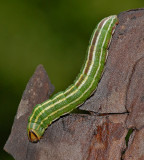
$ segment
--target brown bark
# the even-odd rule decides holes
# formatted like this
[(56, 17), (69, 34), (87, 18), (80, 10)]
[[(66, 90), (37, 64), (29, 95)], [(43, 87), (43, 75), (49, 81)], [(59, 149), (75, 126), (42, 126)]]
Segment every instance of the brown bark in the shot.
[[(27, 133), (26, 130), (28, 117), (32, 111), (34, 105), (43, 101), (49, 97), (53, 90), (53, 88), (42, 66), (39, 66), (31, 79), (28, 83), (19, 106), (14, 122), (11, 133), (5, 145), (4, 149), (9, 153), (17, 160), (42, 160), (118, 160), (144, 160), (144, 26), (144, 9), (139, 9), (135, 10), (127, 11), (118, 15), (119, 23), (115, 31), (109, 50), (109, 54), (104, 73), (102, 78), (94, 95), (89, 98), (79, 109), (90, 111), (92, 114), (73, 114), (65, 115), (48, 127), (42, 139), (37, 143), (32, 143), (28, 141)], [(133, 128), (133, 132), (129, 140), (128, 146), (126, 146), (125, 138), (130, 128)]]

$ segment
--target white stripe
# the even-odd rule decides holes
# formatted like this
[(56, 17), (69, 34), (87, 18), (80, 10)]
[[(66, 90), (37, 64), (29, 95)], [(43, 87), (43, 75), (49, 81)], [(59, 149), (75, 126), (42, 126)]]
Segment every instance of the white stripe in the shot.
[[(112, 21), (110, 24), (106, 33), (106, 35), (103, 42), (101, 50), (101, 54), (99, 63), (99, 66), (93, 80), (90, 86), (89, 85), (89, 89), (88, 87), (87, 89), (79, 98), (65, 106), (54, 112), (49, 115), (50, 116), (54, 114), (56, 112), (65, 108), (71, 104), (75, 103), (75, 102), (81, 98), (92, 86), (98, 73), (99, 67), (100, 69), (101, 63), (100, 62), (101, 62), (103, 50), (103, 46), (104, 46), (107, 35), (108, 32), (112, 23), (113, 23), (114, 17)], [(44, 121), (43, 119), (42, 123)], [(46, 118), (45, 119), (46, 121)]]
[(93, 41), (93, 40), (95, 36), (95, 34), (97, 30), (98, 29), (101, 22), (107, 18), (109, 18), (110, 17), (106, 17), (106, 18), (102, 19), (97, 26), (97, 27), (94, 34), (93, 33), (93, 37), (91, 41), (91, 46)]
[[(94, 46), (97, 46), (95, 47), (96, 49), (92, 52), (94, 53), (96, 51), (99, 39), (99, 38), (101, 34), (101, 32), (103, 28), (107, 22), (110, 18), (110, 16), (103, 24), (101, 28), (96, 41)], [(81, 85), (80, 84), (79, 89), (84, 85), (87, 79), (85, 78)], [(94, 62), (93, 63), (90, 67), (89, 71), (88, 72), (88, 76), (90, 74), (93, 66)], [(95, 58), (96, 54), (93, 54), (93, 58), (95, 61)], [(101, 52), (101, 54), (102, 54), (102, 53)], [(98, 70), (98, 69), (97, 68), (97, 70)]]
[[(61, 96), (62, 95), (68, 92), (75, 87), (73, 85), (72, 87), (65, 91), (65, 92), (58, 95), (52, 99), (51, 100), (51, 101), (50, 100), (50, 99), (47, 101), (41, 104), (41, 106), (37, 107), (33, 113), (33, 114), (30, 119), (30, 121), (31, 121), (36, 111), (44, 105), (45, 105)], [(83, 73), (81, 74), (83, 74), (87, 65), (88, 59), (90, 53), (90, 49), (89, 49), (87, 57), (87, 62), (86, 60), (85, 66), (83, 70)], [(96, 32), (101, 22), (97, 25), (97, 28), (96, 28), (92, 38), (91, 41), (91, 45), (94, 38)], [(77, 83), (80, 79), (81, 77), (81, 75), (77, 81)], [(104, 20), (104, 19), (103, 18), (103, 20)], [(95, 50), (94, 49), (94, 51), (95, 51)], [(83, 84), (83, 83), (82, 82), (82, 84)]]
[[(103, 46), (104, 46), (108, 31), (109, 31), (110, 27), (113, 22), (114, 18), (113, 19), (110, 24), (106, 33), (103, 43), (101, 48), (101, 52), (100, 56), (99, 65), (95, 75), (94, 79), (89, 87), (79, 98), (65, 106), (56, 111), (52, 113), (47, 117), (45, 119), (44, 118), (40, 124), (41, 125), (47, 118), (48, 120), (48, 117), (49, 117), (56, 113), (56, 112), (65, 108), (71, 104), (75, 103), (75, 102), (81, 98), (91, 87), (93, 84), (98, 73), (99, 69), (101, 65), (101, 62), (100, 64), (102, 57), (103, 50)], [(103, 26), (100, 31), (99, 34), (101, 34), (102, 28), (103, 30), (104, 24), (111, 18), (109, 17), (105, 22), (103, 25)], [(52, 104), (51, 106), (49, 106), (43, 110), (47, 110), (53, 106)], [(38, 119), (41, 114), (41, 112), (37, 117), (36, 119)], [(98, 43), (97, 41), (96, 46)], [(71, 95), (73, 95), (72, 93)], [(35, 122), (37, 122), (36, 120)], [(98, 42), (98, 39), (97, 40)]]

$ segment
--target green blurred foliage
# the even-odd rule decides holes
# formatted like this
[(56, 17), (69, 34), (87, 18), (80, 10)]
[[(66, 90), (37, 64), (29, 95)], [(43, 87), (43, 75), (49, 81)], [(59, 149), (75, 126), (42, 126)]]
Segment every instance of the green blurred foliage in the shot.
[(0, 3), (0, 95), (1, 99), (0, 101), (1, 105), (0, 118), (0, 160), (9, 160), (13, 158), (6, 153), (2, 149), (9, 135), (21, 96), (29, 79), (32, 75), (35, 69), (38, 64), (43, 64), (51, 80), (55, 87), (55, 92), (63, 90), (72, 83), (79, 71), (83, 62), (91, 33), (98, 22), (103, 18), (110, 15), (119, 13), (126, 10), (143, 7), (144, 1), (142, 0), (123, 0), (119, 1), (111, 0), (107, 1), (107, 0), (100, 1), (96, 0), (75, 0), (71, 1), (65, 0), (17, 0), (1, 0)]

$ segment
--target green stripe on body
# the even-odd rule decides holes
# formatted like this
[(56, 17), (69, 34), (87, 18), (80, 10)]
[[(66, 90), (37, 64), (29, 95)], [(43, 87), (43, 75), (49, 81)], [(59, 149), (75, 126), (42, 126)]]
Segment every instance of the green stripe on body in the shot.
[[(57, 119), (62, 115), (68, 113), (84, 102), (96, 88), (101, 77), (103, 70), (107, 54), (107, 50), (108, 44), (111, 38), (111, 36), (112, 28), (115, 24), (117, 20), (115, 15), (110, 17), (106, 18), (103, 20), (97, 25), (97, 29), (95, 29), (94, 34), (92, 37), (91, 40), (88, 52), (88, 54), (86, 62), (83, 66), (83, 67), (79, 75), (71, 86), (63, 92), (58, 93), (56, 96), (52, 97), (51, 101), (49, 100), (43, 103), (34, 110), (29, 120), (33, 122), (37, 123), (39, 123), (38, 127), (36, 128), (34, 123), (33, 124), (32, 128), (34, 129), (39, 129), (41, 125), (45, 128), (47, 128), (47, 125), (51, 124), (51, 122)], [(94, 35), (99, 30), (96, 41), (94, 45), (95, 49), (91, 52), (90, 52), (93, 46), (91, 45), (95, 37)], [(84, 74), (87, 68), (86, 68), (88, 63), (90, 64), (86, 75)], [(92, 59), (90, 63), (89, 62), (89, 55), (92, 53)], [(81, 82), (77, 87), (78, 82), (79, 82), (81, 77), (83, 77), (83, 78)], [(98, 28), (102, 21), (104, 21), (102, 27)], [(39, 112), (38, 114), (38, 110), (42, 110)]]

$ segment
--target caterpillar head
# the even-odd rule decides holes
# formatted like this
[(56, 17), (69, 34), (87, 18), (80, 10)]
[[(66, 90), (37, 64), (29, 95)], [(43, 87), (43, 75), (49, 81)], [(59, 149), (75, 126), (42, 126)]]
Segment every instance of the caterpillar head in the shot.
[(29, 141), (34, 142), (38, 142), (42, 136), (45, 130), (45, 129), (41, 127), (41, 126), (36, 123), (33, 123), (29, 122), (28, 125), (28, 129), (27, 127)]

